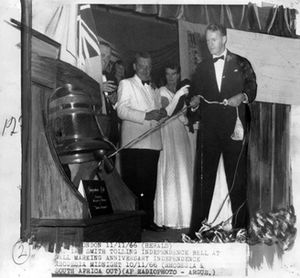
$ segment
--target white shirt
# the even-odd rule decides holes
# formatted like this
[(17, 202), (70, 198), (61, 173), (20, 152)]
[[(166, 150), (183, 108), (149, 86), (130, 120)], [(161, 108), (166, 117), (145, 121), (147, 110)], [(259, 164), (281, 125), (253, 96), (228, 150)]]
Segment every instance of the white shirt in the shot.
[(219, 91), (220, 93), (221, 89), (222, 79), (224, 66), (227, 53), (227, 49), (225, 49), (225, 51), (219, 55), (213, 55), (213, 58), (219, 57), (223, 55), (224, 55), (224, 60), (222, 59), (220, 59), (214, 63), (215, 72), (216, 76), (217, 83)]
[[(105, 114), (107, 114), (107, 111), (105, 103), (104, 97), (106, 98), (107, 102), (111, 102), (110, 101), (108, 97), (108, 92), (104, 92), (104, 94), (101, 94), (102, 100), (102, 101), (104, 104), (104, 109), (102, 109), (102, 112)], [(102, 75), (102, 79), (103, 83), (106, 82), (107, 82), (107, 78), (103, 73)], [(115, 104), (111, 103), (112, 108), (115, 110), (116, 110), (117, 105), (117, 101)]]
[[(106, 103), (104, 98), (108, 97), (107, 96), (107, 94), (106, 96), (107, 92), (103, 92), (102, 94), (101, 92), (102, 107), (102, 114), (108, 115), (107, 114)], [(103, 74), (102, 75), (102, 82), (106, 82), (107, 80), (106, 76)]]
[[(159, 123), (153, 120), (149, 121), (145, 120), (145, 116), (146, 112), (156, 109), (161, 109), (160, 96), (157, 91), (147, 84), (143, 85), (141, 80), (136, 74), (132, 78), (124, 79), (119, 83), (118, 92), (118, 99), (117, 112), (119, 117), (122, 121), (121, 130), (121, 146), (127, 145), (130, 142), (157, 125)], [(162, 148), (160, 128), (129, 147), (130, 148), (146, 149), (161, 150)]]

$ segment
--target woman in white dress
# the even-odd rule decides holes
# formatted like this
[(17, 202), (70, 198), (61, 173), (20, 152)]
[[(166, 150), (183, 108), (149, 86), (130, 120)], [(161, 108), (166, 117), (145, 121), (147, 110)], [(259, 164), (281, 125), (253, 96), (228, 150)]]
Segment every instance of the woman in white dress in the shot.
[[(185, 115), (181, 115), (162, 127), (161, 132), (162, 135), (163, 149), (160, 154), (158, 165), (157, 186), (154, 204), (155, 215), (154, 220), (157, 225), (173, 228), (187, 228), (190, 224), (192, 200), (193, 172), (193, 166), (190, 142), (185, 124), (187, 121)], [(176, 88), (180, 77), (180, 67), (175, 65), (168, 65), (165, 69), (166, 85), (159, 89), (162, 105), (167, 111), (169, 116), (171, 116), (182, 93), (182, 89), (176, 92)]]

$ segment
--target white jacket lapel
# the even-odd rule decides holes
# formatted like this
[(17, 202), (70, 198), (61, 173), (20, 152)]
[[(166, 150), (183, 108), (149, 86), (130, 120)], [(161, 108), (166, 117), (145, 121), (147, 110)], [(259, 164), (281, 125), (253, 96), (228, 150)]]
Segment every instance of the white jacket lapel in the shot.
[(138, 88), (137, 92), (135, 93), (139, 94), (138, 98), (140, 98), (144, 99), (145, 103), (146, 103), (151, 107), (155, 106), (154, 105), (153, 100), (151, 95), (151, 91), (148, 91), (148, 90), (142, 83), (137, 80), (137, 78), (133, 78), (133, 81)]

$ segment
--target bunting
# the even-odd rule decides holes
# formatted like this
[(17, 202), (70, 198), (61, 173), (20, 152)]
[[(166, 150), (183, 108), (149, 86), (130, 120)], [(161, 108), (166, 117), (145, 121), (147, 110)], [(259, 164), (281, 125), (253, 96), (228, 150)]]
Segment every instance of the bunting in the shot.
[(79, 5), (78, 8), (77, 25), (78, 29), (78, 54), (77, 67), (85, 71), (89, 75), (100, 83), (101, 83), (102, 79), (101, 72), (102, 74), (101, 59), (100, 44), (97, 35), (95, 24), (90, 5)]

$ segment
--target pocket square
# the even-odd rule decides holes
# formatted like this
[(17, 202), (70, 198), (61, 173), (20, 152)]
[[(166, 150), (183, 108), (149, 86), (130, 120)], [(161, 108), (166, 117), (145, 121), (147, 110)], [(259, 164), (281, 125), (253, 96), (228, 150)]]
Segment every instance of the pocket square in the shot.
[(238, 72), (238, 69), (234, 69), (234, 72)]

